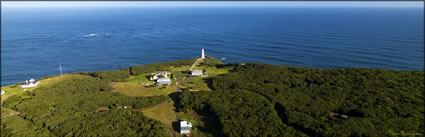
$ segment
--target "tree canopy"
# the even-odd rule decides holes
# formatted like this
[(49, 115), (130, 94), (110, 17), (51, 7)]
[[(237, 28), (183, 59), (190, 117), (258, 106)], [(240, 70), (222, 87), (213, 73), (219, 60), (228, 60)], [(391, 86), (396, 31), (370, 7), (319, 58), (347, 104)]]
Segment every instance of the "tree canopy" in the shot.
[[(130, 97), (116, 92), (112, 92), (108, 80), (99, 79), (86, 76), (81, 77), (73, 77), (62, 81), (47, 87), (41, 87), (29, 93), (32, 97), (24, 100), (15, 106), (7, 106), (21, 113), (20, 115), (23, 119), (17, 119), (26, 122), (20, 123), (12, 123), (2, 120), (2, 131), (7, 131), (1, 135), (14, 136), (31, 136), (35, 133), (38, 137), (47, 135), (52, 136), (169, 136), (162, 127), (160, 122), (146, 118), (141, 112), (127, 109), (120, 109), (120, 106), (128, 106), (137, 109), (155, 105), (168, 100), (168, 96), (138, 97)], [(23, 127), (28, 127), (28, 134), (17, 132), (18, 128), (13, 128), (13, 125), (20, 125)], [(96, 111), (103, 107), (110, 108), (110, 111)]]
[[(424, 135), (424, 98), (423, 94), (424, 84), (424, 71), (402, 71), (379, 69), (349, 68), (333, 69), (322, 69), (282, 66), (253, 63), (242, 64), (235, 64), (235, 69), (230, 73), (220, 76), (213, 77), (210, 84), (214, 91), (208, 92), (183, 93), (180, 97), (181, 101), (180, 107), (182, 111), (195, 110), (201, 111), (206, 109), (218, 115), (225, 136), (289, 136), (300, 135), (289, 129), (294, 129), (303, 135), (314, 136), (394, 136), (404, 133), (411, 133)], [(349, 118), (338, 117), (338, 115), (344, 115)], [(268, 124), (262, 125), (262, 121), (267, 121)], [(248, 124), (250, 122), (259, 124)]]

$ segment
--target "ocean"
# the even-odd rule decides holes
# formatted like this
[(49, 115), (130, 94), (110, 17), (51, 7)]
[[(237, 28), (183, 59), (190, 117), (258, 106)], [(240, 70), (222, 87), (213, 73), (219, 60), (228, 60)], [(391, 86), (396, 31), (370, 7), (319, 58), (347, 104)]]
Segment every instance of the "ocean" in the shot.
[(1, 85), (4, 86), (30, 79), (59, 74), (59, 63), (64, 67), (63, 71), (67, 73), (119, 69), (135, 65), (195, 58), (201, 56), (201, 49), (204, 48), (206, 55), (216, 57), (226, 63), (239, 62), (261, 62), (270, 64), (320, 68), (347, 68), (351, 67), (378, 68), (401, 70), (424, 70), (424, 8), (228, 8), (163, 8), (66, 8), (62, 9), (54, 8), (2, 8), (1, 15), (2, 31), (1, 40)]

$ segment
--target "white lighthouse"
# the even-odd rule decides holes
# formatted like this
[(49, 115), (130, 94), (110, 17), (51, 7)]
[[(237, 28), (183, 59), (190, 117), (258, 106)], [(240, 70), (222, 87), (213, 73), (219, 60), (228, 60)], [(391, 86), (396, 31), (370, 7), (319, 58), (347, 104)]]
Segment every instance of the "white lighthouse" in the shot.
[(205, 58), (204, 49), (202, 47), (202, 51), (201, 58), (204, 59)]

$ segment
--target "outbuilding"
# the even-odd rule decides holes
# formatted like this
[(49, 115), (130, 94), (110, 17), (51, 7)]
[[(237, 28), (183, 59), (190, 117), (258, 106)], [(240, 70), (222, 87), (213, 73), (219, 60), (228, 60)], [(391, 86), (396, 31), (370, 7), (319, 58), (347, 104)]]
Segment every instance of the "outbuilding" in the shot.
[(171, 85), (171, 82), (170, 78), (158, 78), (156, 84), (157, 85)]
[(183, 134), (189, 134), (190, 133), (190, 129), (192, 126), (192, 124), (186, 121), (181, 121), (180, 124), (180, 133)]
[(20, 84), (20, 88), (32, 88), (38, 86), (40, 82), (36, 80), (32, 79), (28, 80), (24, 81), (26, 82)]
[(191, 72), (191, 76), (199, 76), (203, 75), (203, 71), (201, 70), (194, 70), (192, 71)]
[(163, 78), (168, 78), (169, 73), (167, 72), (160, 72), (162, 73), (157, 73), (153, 75), (150, 79), (150, 80), (154, 80), (158, 79), (162, 77)]

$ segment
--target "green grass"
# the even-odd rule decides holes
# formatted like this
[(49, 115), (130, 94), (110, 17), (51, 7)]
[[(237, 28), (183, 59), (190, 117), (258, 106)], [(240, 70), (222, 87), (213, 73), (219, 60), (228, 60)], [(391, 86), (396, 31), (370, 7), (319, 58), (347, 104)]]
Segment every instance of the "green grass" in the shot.
[(212, 66), (207, 66), (203, 65), (205, 66), (198, 66), (194, 67), (194, 71), (195, 69), (204, 70), (207, 74), (208, 72), (208, 76), (206, 77), (187, 77), (191, 75), (187, 75), (187, 76), (182, 84), (182, 88), (190, 89), (188, 90), (190, 91), (212, 91), (208, 86), (207, 82), (206, 84), (206, 79), (213, 76), (229, 73), (229, 71), (233, 69), (233, 66), (225, 67), (221, 68), (217, 68)]
[(187, 70), (192, 66), (183, 66), (177, 67), (171, 66), (170, 69), (172, 71), (183, 71)]
[(163, 95), (167, 95), (171, 93), (176, 91), (176, 86), (175, 84), (164, 86), (156, 86), (152, 87), (136, 84), (138, 83), (126, 82), (118, 82), (114, 84), (113, 85), (113, 86), (115, 90), (128, 96), (152, 96)]
[(160, 121), (164, 126), (176, 136), (183, 136), (173, 130), (172, 123), (175, 122), (176, 122), (176, 113), (174, 110), (174, 103), (173, 101), (169, 101), (171, 102), (162, 103), (153, 107), (143, 110), (142, 111), (145, 116), (152, 119)]
[(207, 77), (189, 77), (191, 78), (186, 78), (184, 82), (182, 83), (181, 87), (184, 89), (189, 89), (189, 91), (212, 91), (208, 86), (204, 79)]
[(198, 70), (203, 70), (207, 73), (208, 73), (209, 76), (214, 76), (222, 74), (226, 74), (227, 73), (234, 68), (232, 67), (234, 66), (225, 67), (221, 68), (217, 68), (212, 66), (197, 66), (193, 68), (193, 70), (197, 69)]
[(142, 74), (135, 76), (131, 76), (128, 78), (128, 82), (135, 83), (156, 83), (153, 81), (149, 81), (148, 76), (150, 76), (150, 74)]
[(163, 103), (148, 109), (141, 111), (145, 114), (144, 115), (153, 119), (161, 121), (163, 124), (172, 126), (172, 124), (176, 119), (176, 114), (174, 110), (174, 102), (172, 101), (164, 103)]
[(5, 91), (6, 92), (2, 95), (1, 96), (1, 102), (5, 101), (5, 100), (11, 96), (15, 95), (18, 96), (23, 96), (25, 93), (24, 89), (19, 89), (19, 85), (13, 86), (15, 85), (11, 85), (9, 86), (3, 87), (0, 89)]

